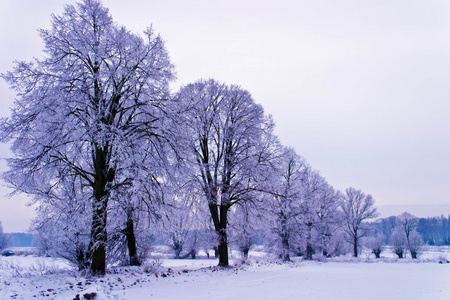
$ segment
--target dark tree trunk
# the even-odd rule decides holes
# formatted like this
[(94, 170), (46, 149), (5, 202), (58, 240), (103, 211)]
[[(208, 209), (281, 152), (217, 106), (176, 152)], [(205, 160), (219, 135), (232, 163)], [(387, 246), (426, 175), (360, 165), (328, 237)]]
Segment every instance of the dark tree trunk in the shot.
[(358, 238), (355, 236), (354, 235), (353, 242), (353, 248), (354, 252), (353, 256), (356, 257), (358, 257)]
[(111, 182), (114, 178), (114, 171), (108, 167), (107, 159), (109, 148), (106, 144), (103, 149), (98, 147), (95, 150), (94, 160), (95, 176), (93, 190), (93, 217), (91, 231), (91, 240), (89, 246), (89, 252), (92, 256), (91, 268), (90, 268), (92, 275), (104, 275), (106, 270), (106, 254), (107, 232), (106, 226), (107, 224), (107, 209), (108, 199), (107, 184)]
[(76, 259), (79, 272), (80, 271), (85, 270), (88, 266), (87, 257), (86, 257), (83, 243), (79, 240), (79, 233), (78, 231), (75, 235), (76, 241)]
[(218, 255), (219, 259), (219, 266), (225, 267), (229, 265), (228, 255), (227, 232), (227, 215), (229, 208), (229, 206), (225, 204), (220, 204), (219, 207), (214, 204), (215, 200), (209, 203), (209, 207), (214, 226), (216, 232), (218, 236), (218, 240), (219, 244), (217, 250)]
[(248, 258), (249, 250), (251, 248), (247, 247), (243, 247), (245, 248), (241, 251), (243, 251), (243, 255), (246, 260)]
[(308, 224), (307, 223), (308, 229), (307, 237), (306, 254), (306, 259), (308, 260), (312, 260), (313, 250), (311, 239), (312, 239), (311, 233), (312, 229), (312, 225)]
[(224, 205), (220, 205), (220, 219), (219, 226), (220, 224), (218, 235), (219, 233), (219, 266), (225, 267), (229, 265), (228, 253), (227, 232), (227, 222), (228, 206)]
[(312, 255), (313, 257), (313, 248), (311, 243), (309, 242), (307, 242), (306, 251), (306, 260), (311, 260), (313, 259)]
[(76, 257), (78, 269), (80, 271), (85, 270), (87, 267), (87, 265), (83, 248), (81, 246), (77, 246), (76, 251)]
[(130, 210), (128, 213), (127, 211), (127, 218), (126, 229), (123, 231), (126, 236), (129, 254), (129, 262), (131, 266), (140, 266), (141, 264), (137, 253), (136, 240), (134, 230), (134, 224), (133, 220), (132, 213)]
[(287, 229), (286, 219), (285, 218), (283, 214), (281, 217), (281, 232), (280, 234), (282, 246), (282, 252), (281, 259), (284, 261), (290, 261), (290, 253), (289, 255), (290, 250), (289, 239), (289, 235)]
[(399, 258), (403, 258), (403, 251), (401, 250), (396, 250), (395, 252)]
[(90, 251), (92, 254), (91, 271), (92, 275), (104, 275), (106, 271), (106, 253), (107, 233), (106, 228), (107, 214), (106, 210), (107, 202), (105, 201), (99, 201), (94, 209), (93, 219), (91, 233)]
[(173, 247), (175, 254), (175, 258), (180, 258), (180, 256), (183, 246), (182, 247), (181, 243), (174, 242), (174, 246)]
[(382, 249), (373, 249), (373, 253), (374, 253), (376, 258), (380, 258), (381, 250)]

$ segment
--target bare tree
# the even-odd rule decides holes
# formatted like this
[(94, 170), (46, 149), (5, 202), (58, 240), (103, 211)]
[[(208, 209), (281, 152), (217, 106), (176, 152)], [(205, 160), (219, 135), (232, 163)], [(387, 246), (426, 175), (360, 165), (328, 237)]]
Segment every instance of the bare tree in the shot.
[(1, 75), (18, 94), (11, 117), (4, 121), (1, 128), (2, 142), (11, 142), (15, 158), (9, 160), (10, 171), (4, 174), (4, 178), (16, 191), (33, 194), (38, 202), (47, 201), (45, 189), (49, 192), (59, 188), (60, 178), (75, 177), (82, 181), (82, 186), (90, 190), (92, 197), (92, 220), (88, 255), (91, 262), (90, 269), (93, 274), (105, 274), (108, 205), (111, 192), (123, 183), (119, 179), (128, 178), (124, 173), (130, 163), (125, 150), (138, 144), (144, 139), (163, 140), (164, 134), (158, 130), (163, 128), (162, 121), (168, 96), (168, 81), (173, 78), (173, 69), (161, 38), (150, 28), (145, 31), (143, 37), (132, 34), (126, 28), (118, 26), (98, 0), (86, 0), (75, 5), (67, 5), (62, 16), (52, 16), (51, 30), (41, 30), (40, 34), (44, 42), (45, 59), (33, 63), (18, 62), (14, 70)]
[(358, 246), (361, 238), (369, 234), (370, 229), (367, 225), (363, 223), (364, 221), (378, 216), (378, 212), (374, 206), (375, 202), (371, 195), (366, 195), (360, 190), (359, 191), (352, 187), (346, 189), (346, 194), (341, 206), (344, 216), (345, 228), (348, 235), (353, 246), (353, 253), (354, 257), (358, 257)]

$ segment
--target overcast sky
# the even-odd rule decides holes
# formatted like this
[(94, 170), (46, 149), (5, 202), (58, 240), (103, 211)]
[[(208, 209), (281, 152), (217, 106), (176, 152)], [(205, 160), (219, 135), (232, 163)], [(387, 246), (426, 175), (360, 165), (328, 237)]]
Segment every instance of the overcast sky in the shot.
[[(203, 78), (213, 78), (226, 83), (234, 83), (250, 91), (256, 102), (262, 104), (267, 114), (272, 114), (277, 125), (276, 131), (283, 144), (293, 147), (336, 188), (342, 190), (351, 186), (373, 195), (378, 206), (395, 205), (446, 205), (449, 209), (435, 212), (449, 215), (450, 209), (450, 1), (414, 0), (320, 1), (244, 1), (193, 1), (103, 0), (116, 22), (139, 34), (151, 24), (163, 37), (178, 74), (173, 90), (184, 84)], [(37, 32), (37, 28), (49, 28), (51, 13), (61, 14), (64, 3), (76, 3), (69, 0), (0, 0), (0, 72), (11, 70), (14, 60), (30, 60), (34, 57), (42, 57), (42, 44)], [(0, 192), (0, 219), (6, 232), (26, 230), (34, 208), (24, 208), (26, 197), (2, 197), (9, 192), (4, 187)], [(0, 79), (0, 115), (7, 117), (14, 95)], [(9, 156), (6, 146), (1, 146), (0, 157)]]

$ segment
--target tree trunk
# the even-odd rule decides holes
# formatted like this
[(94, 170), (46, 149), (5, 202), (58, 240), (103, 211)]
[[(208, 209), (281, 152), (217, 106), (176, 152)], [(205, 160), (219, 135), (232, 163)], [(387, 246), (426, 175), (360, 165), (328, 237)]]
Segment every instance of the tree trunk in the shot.
[(246, 247), (243, 249), (243, 253), (244, 259), (248, 259), (249, 249), (251, 248), (247, 247)]
[(287, 230), (287, 226), (285, 217), (282, 214), (281, 219), (281, 232), (280, 234), (281, 238), (282, 250), (281, 259), (284, 261), (290, 261), (290, 256), (289, 252), (290, 252), (289, 240), (289, 236)]
[(354, 235), (353, 243), (354, 257), (358, 257), (358, 238), (355, 236)]
[(218, 254), (219, 258), (219, 266), (229, 266), (228, 254), (227, 233), (227, 215), (229, 208), (229, 206), (225, 204), (216, 205), (215, 198), (214, 200), (210, 202), (209, 207), (211, 215), (215, 230), (218, 236), (218, 241), (219, 243), (216, 254)]
[(79, 272), (80, 271), (85, 270), (88, 266), (87, 257), (86, 257), (83, 243), (79, 240), (79, 232), (77, 232), (76, 234), (75, 232), (76, 246), (76, 259)]
[(132, 212), (130, 211), (131, 212), (127, 212), (127, 219), (126, 228), (124, 232), (126, 236), (127, 240), (129, 255), (129, 260), (130, 266), (140, 266), (141, 264), (138, 257), (137, 253), (136, 240), (134, 230), (134, 224), (132, 216)]
[(373, 252), (374, 253), (376, 258), (380, 258), (381, 253), (381, 249), (374, 249)]
[(86, 262), (83, 248), (81, 246), (77, 246), (76, 249), (76, 257), (78, 269), (80, 271), (85, 270), (87, 266)]
[(106, 270), (106, 254), (107, 232), (106, 226), (107, 224), (107, 209), (108, 199), (107, 184), (113, 181), (114, 177), (114, 170), (108, 167), (107, 160), (109, 146), (105, 144), (104, 149), (96, 146), (94, 160), (95, 176), (93, 190), (93, 218), (91, 230), (91, 239), (89, 247), (89, 253), (92, 253), (91, 272), (94, 275), (104, 275)]
[(183, 249), (183, 247), (182, 243), (179, 243), (179, 242), (175, 240), (175, 237), (173, 240), (173, 247), (175, 254), (175, 258), (180, 258), (180, 255)]
[(228, 206), (222, 204), (221, 206), (220, 204), (220, 220), (219, 224), (220, 226), (218, 234), (219, 234), (219, 266), (220, 266), (224, 267), (229, 266), (228, 251), (227, 236), (227, 220)]
[(310, 225), (308, 224), (307, 242), (306, 249), (306, 259), (308, 260), (312, 260), (313, 250), (311, 239), (312, 239), (311, 233), (312, 229), (312, 225)]
[(91, 271), (92, 275), (104, 275), (106, 271), (106, 253), (107, 233), (106, 229), (107, 213), (106, 209), (107, 205), (107, 201), (101, 201), (95, 205), (97, 201), (94, 202), (94, 209), (92, 227), (91, 232), (90, 251), (92, 254)]

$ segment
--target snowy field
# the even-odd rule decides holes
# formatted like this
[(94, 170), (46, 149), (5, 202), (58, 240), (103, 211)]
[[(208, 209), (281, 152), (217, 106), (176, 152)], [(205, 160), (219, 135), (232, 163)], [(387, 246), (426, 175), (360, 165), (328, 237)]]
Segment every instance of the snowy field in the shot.
[(211, 259), (184, 260), (166, 259), (151, 259), (142, 267), (112, 268), (106, 276), (99, 278), (91, 278), (76, 271), (62, 260), (29, 256), (0, 257), (0, 299), (78, 299), (102, 299), (288, 299), (442, 299), (450, 299), (450, 263), (438, 263), (450, 259), (450, 248), (430, 247), (419, 260), (405, 259), (395, 259), (387, 250), (384, 258), (376, 260), (367, 253), (360, 258), (342, 257), (319, 261), (304, 261), (300, 259), (291, 263), (280, 263), (261, 256), (261, 252), (251, 252), (252, 257), (243, 264), (240, 259), (235, 258), (233, 267), (226, 269), (216, 268), (217, 260)]

